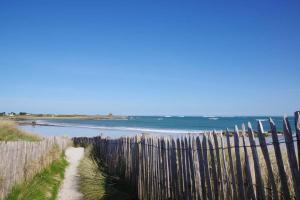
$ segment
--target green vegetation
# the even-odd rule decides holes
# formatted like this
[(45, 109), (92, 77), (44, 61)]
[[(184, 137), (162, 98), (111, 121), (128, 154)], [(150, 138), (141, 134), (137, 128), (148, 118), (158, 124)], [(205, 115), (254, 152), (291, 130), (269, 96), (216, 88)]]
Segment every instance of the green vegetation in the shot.
[(64, 173), (65, 169), (68, 164), (63, 155), (59, 159), (55, 161), (47, 168), (33, 177), (33, 179), (20, 185), (15, 186), (5, 200), (55, 200), (57, 196), (59, 188), (64, 178)]
[(18, 128), (15, 122), (6, 120), (8, 121), (0, 121), (0, 141), (15, 141), (19, 140), (32, 141), (37, 141), (42, 140), (40, 139), (42, 138), (37, 135), (31, 134), (26, 132), (19, 129)]
[(91, 149), (86, 147), (85, 157), (81, 161), (79, 166), (80, 184), (80, 190), (84, 196), (86, 200), (111, 200), (109, 199), (118, 200), (126, 200), (133, 199), (131, 188), (125, 183), (120, 179), (107, 175), (97, 160), (94, 159), (91, 153)]
[(27, 113), (25, 112), (20, 112), (19, 115), (27, 115)]

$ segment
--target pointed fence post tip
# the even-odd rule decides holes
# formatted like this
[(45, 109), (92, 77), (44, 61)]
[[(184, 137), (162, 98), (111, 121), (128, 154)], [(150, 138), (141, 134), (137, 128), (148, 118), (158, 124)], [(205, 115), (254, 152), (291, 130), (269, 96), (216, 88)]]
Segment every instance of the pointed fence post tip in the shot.
[(238, 136), (239, 134), (239, 130), (237, 125), (235, 125), (235, 131), (237, 134)]

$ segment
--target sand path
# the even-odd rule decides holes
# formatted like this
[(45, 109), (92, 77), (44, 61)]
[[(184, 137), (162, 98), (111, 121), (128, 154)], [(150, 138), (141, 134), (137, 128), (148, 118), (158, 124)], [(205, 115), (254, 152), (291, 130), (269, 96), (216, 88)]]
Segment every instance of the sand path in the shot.
[(83, 158), (84, 154), (84, 148), (78, 148), (70, 147), (65, 151), (66, 158), (69, 163), (68, 167), (66, 169), (65, 174), (65, 178), (58, 194), (58, 200), (81, 200), (83, 199), (83, 195), (79, 192), (78, 187), (79, 189), (79, 177), (77, 173), (77, 168), (81, 159)]

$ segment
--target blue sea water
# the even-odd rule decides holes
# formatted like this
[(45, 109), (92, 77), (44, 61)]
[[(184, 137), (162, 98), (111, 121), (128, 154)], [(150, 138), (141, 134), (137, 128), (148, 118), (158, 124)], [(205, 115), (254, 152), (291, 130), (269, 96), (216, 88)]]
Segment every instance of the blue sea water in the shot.
[[(256, 129), (258, 120), (262, 120), (265, 131), (269, 130), (268, 116), (254, 116), (232, 117), (202, 116), (203, 117), (180, 116), (131, 116), (127, 119), (123, 120), (92, 120), (70, 119), (62, 119), (40, 120), (39, 123), (49, 124), (55, 126), (25, 126), (24, 129), (32, 132), (36, 132), (48, 135), (59, 135), (82, 136), (93, 136), (102, 134), (113, 137), (128, 135), (133, 135), (139, 133), (168, 134), (169, 135), (175, 134), (196, 133), (200, 133), (206, 131), (217, 130), (225, 130), (226, 128), (233, 130), (234, 126), (238, 125), (241, 129), (241, 125), (250, 122), (255, 130)], [(272, 118), (276, 124), (279, 131), (282, 131), (282, 123), (283, 117), (275, 117)], [(294, 127), (293, 117), (288, 117), (293, 129)]]

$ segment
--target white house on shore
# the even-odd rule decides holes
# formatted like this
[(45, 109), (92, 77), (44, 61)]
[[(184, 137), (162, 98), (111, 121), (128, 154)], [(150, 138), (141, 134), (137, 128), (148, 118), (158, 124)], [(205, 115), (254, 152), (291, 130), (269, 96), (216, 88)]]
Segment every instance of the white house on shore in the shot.
[(12, 112), (11, 112), (7, 114), (8, 116), (12, 117), (16, 115), (16, 113)]

